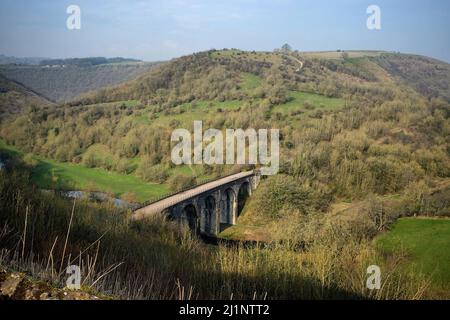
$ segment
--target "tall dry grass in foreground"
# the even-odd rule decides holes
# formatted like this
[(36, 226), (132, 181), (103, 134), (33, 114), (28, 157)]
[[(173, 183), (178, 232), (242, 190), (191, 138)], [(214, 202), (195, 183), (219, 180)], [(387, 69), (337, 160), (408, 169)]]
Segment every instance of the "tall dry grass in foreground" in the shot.
[[(65, 267), (74, 264), (81, 266), (83, 287), (118, 299), (414, 299), (428, 297), (427, 281), (420, 276), (403, 274), (398, 267), (403, 256), (380, 257), (367, 239), (355, 239), (343, 232), (317, 234), (317, 239), (310, 241), (306, 251), (298, 251), (298, 239), (264, 248), (224, 247), (214, 247), (203, 244), (184, 229), (159, 217), (143, 222), (130, 222), (128, 213), (118, 211), (112, 206), (98, 205), (85, 202), (74, 203), (54, 196), (42, 194), (31, 185), (26, 174), (16, 172), (8, 174), (0, 173), (0, 248), (0, 266), (23, 271), (37, 278), (47, 280), (58, 286), (64, 286), (67, 278)], [(383, 269), (381, 290), (373, 291), (366, 289), (366, 267), (373, 264), (379, 264)]]

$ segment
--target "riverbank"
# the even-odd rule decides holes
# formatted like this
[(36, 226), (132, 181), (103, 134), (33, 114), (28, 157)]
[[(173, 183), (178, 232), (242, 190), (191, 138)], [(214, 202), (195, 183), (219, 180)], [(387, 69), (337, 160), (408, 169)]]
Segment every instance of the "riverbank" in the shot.
[(56, 194), (62, 197), (72, 199), (87, 199), (94, 202), (101, 203), (113, 203), (116, 207), (121, 208), (126, 210), (131, 209), (129, 210), (134, 210), (141, 205), (138, 203), (131, 203), (121, 199), (113, 197), (109, 194), (101, 192), (92, 192), (79, 190), (75, 191), (50, 190), (47, 189), (42, 189), (43, 192), (46, 193)]

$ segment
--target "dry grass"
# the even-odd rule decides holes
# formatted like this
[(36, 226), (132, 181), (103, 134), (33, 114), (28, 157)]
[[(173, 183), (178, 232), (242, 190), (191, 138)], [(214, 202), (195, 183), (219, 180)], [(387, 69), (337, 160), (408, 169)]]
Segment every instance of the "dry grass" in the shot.
[[(115, 211), (110, 207), (80, 202), (75, 204), (50, 196), (40, 194), (19, 177), (2, 175), (7, 180), (0, 180), (1, 217), (2, 225), (0, 241), (1, 246), (0, 265), (13, 270), (25, 272), (34, 277), (48, 281), (58, 286), (65, 286), (65, 269), (68, 265), (75, 264), (81, 267), (83, 287), (119, 299), (365, 299), (413, 299), (431, 296), (427, 286), (428, 281), (419, 274), (413, 275), (403, 273), (398, 267), (404, 256), (395, 254), (387, 259), (381, 257), (367, 239), (358, 239), (345, 222), (337, 223), (313, 215), (300, 219), (296, 214), (277, 224), (280, 241), (265, 247), (210, 247), (192, 237), (189, 231), (165, 220), (161, 215), (144, 222), (131, 222), (128, 216)], [(382, 289), (376, 292), (366, 290), (367, 267), (373, 264), (379, 265), (383, 271)], [(23, 239), (25, 217), (27, 221), (25, 249)], [(305, 250), (298, 250), (301, 242), (307, 243)]]

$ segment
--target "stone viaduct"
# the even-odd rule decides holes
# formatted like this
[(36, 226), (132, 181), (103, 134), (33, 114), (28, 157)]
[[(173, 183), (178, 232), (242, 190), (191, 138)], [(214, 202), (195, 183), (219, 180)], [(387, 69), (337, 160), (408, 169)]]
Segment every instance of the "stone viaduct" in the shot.
[(161, 212), (165, 214), (171, 219), (187, 225), (194, 233), (209, 236), (216, 236), (227, 227), (235, 224), (238, 217), (241, 213), (247, 199), (257, 187), (260, 181), (260, 175), (258, 171), (250, 171), (231, 175), (193, 188), (176, 194), (150, 204), (135, 211), (133, 218), (137, 220), (142, 219)]

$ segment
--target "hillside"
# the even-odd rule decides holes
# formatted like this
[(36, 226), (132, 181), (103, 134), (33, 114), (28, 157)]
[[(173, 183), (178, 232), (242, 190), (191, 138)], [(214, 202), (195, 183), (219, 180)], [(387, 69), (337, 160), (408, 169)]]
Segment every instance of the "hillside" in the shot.
[(12, 114), (17, 114), (26, 109), (32, 107), (36, 107), (50, 105), (49, 101), (28, 89), (14, 82), (7, 79), (0, 75), (0, 118)]
[[(447, 64), (423, 57), (381, 52), (284, 53), (213, 50), (178, 58), (146, 72), (127, 83), (89, 93), (65, 103), (31, 111), (3, 120), (0, 129), (0, 154), (6, 165), (0, 176), (0, 213), (15, 232), (6, 240), (10, 249), (26, 245), (27, 252), (46, 257), (55, 245), (55, 257), (78, 256), (81, 248), (90, 248), (82, 258), (88, 261), (98, 254), (99, 270), (121, 265), (99, 285), (89, 279), (93, 287), (123, 298), (186, 299), (185, 292), (197, 299), (247, 299), (253, 297), (295, 299), (394, 299), (449, 298), (445, 269), (428, 264), (421, 270), (418, 261), (427, 256), (422, 249), (436, 242), (433, 233), (434, 224), (425, 222), (419, 248), (404, 247), (411, 251), (390, 250), (389, 240), (379, 249), (376, 238), (384, 235), (389, 239), (406, 233), (393, 227), (400, 217), (427, 216), (430, 220), (450, 216), (450, 135)], [(124, 212), (107, 203), (101, 204), (86, 200), (68, 201), (53, 194), (41, 193), (39, 189), (79, 189), (104, 192), (120, 197), (134, 198), (143, 201), (236, 171), (254, 168), (240, 165), (206, 165), (174, 166), (171, 161), (171, 132), (178, 127), (192, 130), (194, 120), (203, 120), (203, 128), (280, 128), (280, 173), (264, 179), (245, 205), (236, 225), (224, 230), (221, 237), (268, 242), (268, 247), (211, 247), (202, 243), (183, 228), (159, 216), (143, 222), (130, 222), (130, 212)], [(383, 285), (380, 291), (368, 291), (365, 286), (367, 265), (379, 265), (383, 271)], [(27, 242), (19, 240), (28, 211), (34, 224)], [(67, 252), (63, 248), (71, 212), (75, 212)], [(440, 273), (430, 282), (430, 278), (437, 269)], [(43, 261), (49, 271), (54, 267)]]
[(449, 84), (450, 74), (450, 65), (437, 60), (425, 57), (413, 55), (387, 54), (372, 59), (390, 74), (406, 84), (410, 86), (420, 93), (429, 98), (436, 98), (440, 97), (445, 99), (446, 101), (450, 101), (450, 88)]
[(11, 56), (7, 56), (2, 54), (0, 54), (0, 65), (14, 64), (23, 65), (39, 65), (40, 62), (46, 58), (30, 57), (20, 58)]
[(34, 66), (28, 65), (0, 65), (0, 74), (7, 78), (22, 84), (30, 89), (52, 101), (62, 101), (71, 99), (81, 94), (101, 88), (122, 83), (134, 79), (141, 74), (153, 68), (156, 64), (152, 63), (136, 62), (120, 58), (112, 59), (99, 58), (95, 59), (89, 59), (49, 60), (40, 61), (41, 65)]
[[(448, 99), (449, 95), (450, 65), (427, 57), (372, 51), (327, 52), (311, 53), (290, 53), (291, 58), (285, 55), (266, 52), (247, 52), (236, 50), (217, 51), (213, 50), (176, 59), (163, 68), (145, 74), (138, 79), (123, 86), (119, 86), (114, 89), (103, 90), (91, 96), (92, 100), (87, 102), (99, 102), (137, 99), (150, 104), (168, 104), (175, 105), (197, 99), (204, 99), (206, 91), (209, 99), (229, 100), (249, 97), (239, 84), (243, 72), (266, 78), (279, 76), (283, 79), (278, 84), (283, 86), (283, 89), (312, 91), (330, 96), (342, 96), (349, 92), (344, 86), (356, 83), (361, 85), (393, 80), (399, 86), (403, 84), (411, 87), (428, 98), (437, 97)], [(302, 72), (296, 72), (298, 65), (294, 59), (303, 60), (305, 67)], [(268, 85), (274, 84), (277, 79), (271, 78)], [(220, 82), (220, 88), (210, 88), (215, 84)], [(339, 86), (333, 88), (333, 92), (327, 91), (332, 89), (330, 84)], [(170, 100), (176, 95), (177, 101)], [(162, 99), (157, 96), (161, 93)]]
[[(317, 184), (318, 198), (326, 199), (324, 209), (334, 197), (363, 198), (368, 191), (383, 194), (397, 192), (429, 175), (444, 178), (449, 176), (448, 153), (448, 103), (443, 99), (429, 99), (418, 92), (407, 81), (383, 67), (388, 61), (422, 61), (426, 58), (379, 52), (338, 53), (318, 58), (310, 54), (255, 52), (232, 50), (202, 52), (177, 59), (147, 72), (137, 79), (120, 86), (97, 91), (64, 105), (19, 117), (12, 122), (4, 125), (0, 133), (5, 142), (25, 151), (62, 162), (71, 162), (91, 168), (99, 168), (124, 174), (132, 174), (149, 183), (178, 184), (170, 179), (179, 176), (193, 176), (199, 179), (211, 178), (239, 168), (215, 166), (174, 167), (170, 165), (170, 133), (175, 128), (191, 128), (194, 120), (203, 120), (206, 126), (217, 128), (246, 128), (279, 127), (282, 134), (282, 172), (306, 183)], [(440, 82), (449, 83), (450, 79), (442, 72)], [(442, 69), (448, 68), (447, 64), (434, 62), (437, 66)], [(445, 90), (434, 90), (445, 98)], [(434, 82), (423, 81), (432, 89)], [(33, 123), (25, 129), (24, 123)]]
[(137, 63), (142, 61), (135, 59), (131, 59), (119, 57), (114, 58), (96, 57), (92, 57), (90, 58), (80, 58), (58, 59), (49, 59), (41, 60), (39, 64), (41, 66), (53, 67), (58, 66), (67, 66), (88, 67), (95, 66), (99, 65), (125, 63)]

